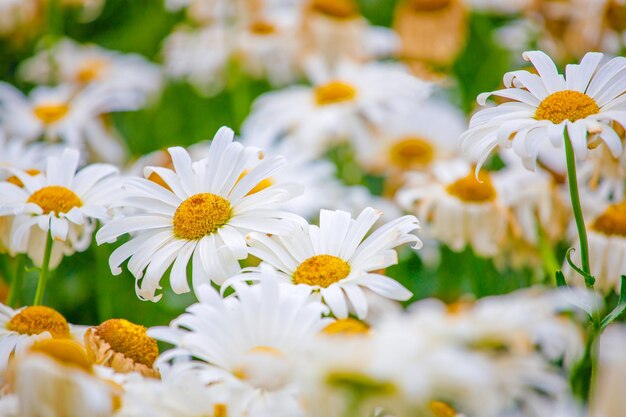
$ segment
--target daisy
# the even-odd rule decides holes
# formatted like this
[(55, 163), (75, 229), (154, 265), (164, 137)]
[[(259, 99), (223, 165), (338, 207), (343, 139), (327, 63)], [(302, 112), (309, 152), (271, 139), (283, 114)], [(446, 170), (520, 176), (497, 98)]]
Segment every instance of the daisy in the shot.
[(137, 91), (116, 89), (111, 89), (103, 85), (92, 85), (77, 93), (73, 87), (66, 85), (55, 87), (36, 87), (27, 97), (8, 83), (0, 83), (0, 106), (3, 110), (0, 120), (0, 128), (5, 134), (33, 141), (42, 138), (52, 141), (61, 141), (70, 146), (80, 149), (88, 150), (93, 157), (119, 163), (125, 156), (125, 150), (111, 130), (103, 121), (101, 116), (112, 112), (136, 110), (143, 104), (143, 97)]
[(493, 256), (501, 252), (501, 245), (507, 237), (508, 213), (500, 198), (489, 174), (481, 171), (478, 180), (473, 173), (469, 164), (463, 160), (456, 160), (437, 162), (432, 169), (433, 176), (422, 173), (416, 173), (410, 177), (406, 184), (398, 193), (396, 197), (400, 205), (410, 212), (414, 212), (425, 222), (425, 233), (449, 246), (453, 251), (462, 251), (469, 245), (479, 256)]
[(254, 102), (252, 112), (242, 127), (244, 137), (256, 135), (258, 141), (264, 148), (283, 138), (293, 141), (303, 150), (318, 156), (322, 154), (331, 146), (343, 141), (371, 141), (373, 126), (384, 127), (393, 114), (406, 114), (429, 94), (430, 89), (428, 84), (406, 73), (397, 66), (389, 64), (369, 64), (361, 67), (347, 64), (330, 73), (318, 67), (312, 74), (314, 87), (294, 86), (283, 90), (265, 94)]
[(23, 417), (54, 416), (80, 416), (109, 417), (119, 408), (122, 391), (121, 387), (96, 375), (83, 347), (78, 343), (68, 340), (55, 340), (40, 341), (30, 348), (27, 353), (14, 362), (10, 383), (16, 393), (19, 404), (19, 415)]
[(465, 118), (456, 108), (445, 102), (438, 100), (427, 100), (420, 108), (415, 110), (409, 116), (391, 117), (388, 125), (375, 137), (373, 142), (363, 143), (355, 143), (356, 156), (360, 164), (364, 166), (366, 170), (378, 174), (397, 174), (409, 171), (426, 171), (434, 161), (455, 157), (458, 153), (458, 138), (464, 131), (466, 127)]
[(37, 0), (0, 0), (0, 37), (5, 38), (9, 38), (17, 32), (24, 29), (28, 30), (32, 26), (36, 26), (39, 20), (39, 16), (41, 6)]
[(148, 96), (153, 95), (161, 89), (162, 79), (159, 67), (137, 54), (123, 54), (90, 44), (82, 45), (70, 39), (62, 39), (55, 44), (52, 49), (41, 52), (21, 64), (19, 70), (20, 78), (35, 84), (69, 84), (80, 88), (93, 83), (104, 85), (111, 89), (127, 89), (140, 92)]
[(482, 165), (493, 149), (499, 145), (513, 148), (529, 169), (534, 170), (540, 145), (548, 139), (554, 147), (562, 147), (566, 131), (577, 158), (586, 159), (588, 147), (597, 141), (603, 141), (616, 158), (622, 153), (622, 142), (612, 126), (613, 121), (626, 125), (626, 101), (622, 95), (626, 87), (626, 58), (618, 57), (601, 64), (603, 55), (599, 53), (587, 53), (580, 64), (566, 66), (565, 76), (558, 73), (555, 65), (545, 53), (537, 51), (523, 53), (524, 58), (532, 63), (539, 75), (522, 70), (507, 73), (504, 77), (504, 89), (479, 95), (478, 103), (485, 106), (487, 97), (492, 95), (509, 99), (506, 103), (479, 111), (472, 118), (469, 129), (461, 138), (463, 151), (478, 163), (477, 169)]
[(38, 174), (45, 169), (46, 157), (59, 155), (63, 149), (61, 146), (37, 142), (31, 143), (15, 138), (3, 137), (0, 133), (0, 181), (8, 181), (17, 185), (21, 185), (18, 178), (12, 175), (3, 167), (10, 167), (25, 171), (32, 175)]
[(412, 60), (421, 61), (440, 67), (451, 66), (465, 46), (467, 35), (467, 8), (462, 0), (405, 0), (398, 3), (395, 9), (393, 27), (398, 34), (402, 42), (401, 56)]
[(345, 61), (364, 63), (391, 56), (398, 52), (400, 48), (400, 41), (395, 32), (390, 29), (372, 25), (363, 17), (355, 0), (310, 0), (305, 2), (301, 19), (302, 34), (300, 34), (305, 62), (313, 61), (333, 69)]
[(297, 389), (292, 382), (294, 369), (314, 336), (330, 322), (321, 316), (328, 312), (324, 305), (311, 299), (309, 290), (280, 284), (273, 276), (267, 275), (260, 285), (250, 286), (244, 283), (234, 283), (235, 295), (223, 299), (215, 289), (208, 285), (201, 286), (197, 292), (199, 302), (189, 307), (186, 313), (174, 320), (169, 327), (156, 327), (149, 330), (150, 336), (174, 345), (175, 349), (162, 353), (160, 361), (162, 372), (168, 373), (167, 361), (178, 357), (191, 356), (196, 359), (190, 363), (196, 367), (207, 383), (224, 383), (241, 392), (240, 400), (247, 409), (280, 405), (297, 408)]
[[(366, 234), (384, 213), (367, 207), (355, 220), (348, 212), (320, 210), (320, 226), (304, 224), (296, 225), (287, 233), (269, 236), (265, 234), (252, 233), (247, 236), (250, 253), (275, 268), (284, 280), (298, 286), (304, 286), (318, 292), (337, 318), (345, 318), (352, 309), (360, 319), (367, 317), (368, 305), (362, 289), (367, 288), (384, 297), (405, 302), (413, 294), (395, 280), (379, 273), (384, 269), (397, 263), (397, 254), (394, 248), (405, 243), (414, 243), (413, 249), (421, 248), (421, 241), (411, 232), (419, 228), (418, 220), (412, 216), (405, 216), (389, 222), (375, 231), (366, 238)], [(243, 274), (233, 278), (230, 282), (253, 280), (258, 279), (252, 274)]]
[(232, 48), (233, 40), (230, 29), (221, 25), (212, 25), (208, 27), (196, 29), (184, 26), (174, 31), (164, 40), (163, 51), (165, 71), (170, 77), (187, 81), (203, 95), (212, 96), (222, 91), (226, 84), (227, 78), (226, 71)]
[(154, 368), (154, 363), (160, 351), (155, 340), (147, 336), (145, 327), (130, 322), (124, 319), (110, 319), (97, 326), (88, 328), (84, 335), (84, 343), (91, 361), (95, 364), (109, 367), (118, 373), (137, 372), (147, 377), (158, 377), (159, 373)]
[(108, 216), (107, 211), (111, 201), (111, 197), (119, 187), (117, 177), (117, 168), (106, 164), (92, 164), (78, 171), (79, 153), (72, 149), (66, 149), (61, 156), (47, 158), (45, 172), (32, 176), (28, 172), (7, 168), (22, 184), (8, 182), (0, 183), (0, 215), (14, 216), (10, 244), (12, 250), (19, 253), (28, 253), (35, 265), (41, 265), (47, 234), (51, 236), (54, 241), (63, 243), (56, 249), (52, 246), (53, 255), (51, 265), (55, 266), (60, 261), (61, 253), (73, 250), (84, 251), (89, 245), (96, 220), (105, 220)]
[(0, 303), (0, 370), (4, 371), (13, 356), (18, 357), (24, 354), (35, 342), (54, 338), (59, 339), (72, 339), (70, 328), (65, 318), (54, 309), (43, 306), (33, 306), (15, 310)]
[[(273, 234), (285, 230), (284, 219), (301, 219), (276, 208), (277, 204), (290, 200), (298, 191), (294, 184), (275, 184), (255, 193), (250, 193), (286, 163), (282, 157), (265, 158), (258, 149), (233, 143), (234, 131), (223, 127), (217, 133), (211, 144), (207, 157), (194, 163), (183, 148), (169, 148), (174, 170), (158, 167), (146, 168), (145, 175), (157, 174), (166, 184), (168, 189), (144, 178), (132, 178), (125, 182), (125, 196), (117, 205), (137, 210), (125, 214), (102, 227), (95, 236), (98, 243), (110, 242), (127, 233), (133, 234), (131, 240), (117, 248), (112, 254), (109, 262), (114, 275), (121, 273), (120, 265), (129, 258), (128, 268), (137, 279), (137, 293), (141, 298), (156, 301), (161, 297), (155, 295), (162, 277), (171, 264), (170, 282), (175, 293), (190, 292), (187, 280), (187, 264), (192, 261), (192, 279), (194, 289), (211, 281), (221, 284), (226, 278), (239, 271), (237, 260), (245, 259), (248, 255), (244, 234), (250, 231)], [(247, 173), (253, 159), (264, 159)]]

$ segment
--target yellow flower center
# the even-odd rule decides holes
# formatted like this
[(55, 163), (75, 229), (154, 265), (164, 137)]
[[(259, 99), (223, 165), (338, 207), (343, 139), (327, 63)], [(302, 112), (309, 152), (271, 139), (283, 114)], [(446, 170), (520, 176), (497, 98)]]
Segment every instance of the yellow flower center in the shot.
[[(7, 177), (6, 181), (15, 185), (19, 187), (23, 188), (24, 185), (22, 181), (16, 176), (12, 176), (8, 178)], [(24, 171), (31, 176), (35, 176), (41, 173), (42, 172), (36, 169), (27, 169), (29, 170)]]
[(472, 203), (481, 203), (491, 201), (496, 198), (496, 192), (487, 173), (485, 172), (480, 172), (479, 175), (480, 182), (478, 181), (473, 173), (468, 174), (467, 176), (459, 179), (453, 183), (447, 186), (446, 190), (451, 195), (465, 202)]
[(269, 346), (257, 346), (249, 350), (250, 353), (252, 353), (267, 354), (275, 356), (284, 356), (284, 354), (279, 350), (273, 347)]
[(44, 214), (48, 214), (52, 212), (57, 213), (68, 213), (73, 207), (82, 207), (82, 201), (73, 191), (65, 187), (53, 185), (44, 187), (31, 194), (27, 200), (27, 203), (33, 203), (42, 208)]
[(250, 25), (249, 29), (251, 33), (262, 36), (274, 34), (276, 30), (275, 26), (267, 21), (258, 20)]
[(211, 234), (227, 223), (231, 216), (231, 205), (227, 200), (217, 195), (209, 193), (201, 193), (194, 195), (183, 201), (174, 214), (173, 227), (175, 235), (181, 238), (189, 240), (195, 240)]
[(329, 255), (315, 255), (301, 263), (293, 274), (293, 282), (296, 284), (304, 284), (312, 286), (317, 286), (325, 288), (345, 278), (349, 275), (351, 268), (347, 262), (335, 256)]
[(77, 83), (87, 84), (100, 78), (104, 69), (107, 65), (107, 62), (101, 59), (97, 58), (88, 59), (82, 62), (75, 76)]
[(31, 306), (24, 309), (11, 318), (9, 322), (6, 324), (6, 328), (11, 331), (26, 335), (37, 335), (45, 332), (49, 332), (53, 338), (68, 338), (70, 334), (68, 323), (64, 317), (54, 309), (43, 306)]
[(626, 202), (612, 205), (607, 208), (605, 212), (595, 219), (591, 226), (591, 229), (603, 234), (611, 236), (614, 235), (626, 237)]
[(33, 112), (37, 118), (45, 124), (51, 124), (56, 122), (66, 116), (69, 111), (69, 105), (65, 103), (51, 103), (49, 104), (44, 104), (38, 105), (34, 107)]
[(392, 164), (399, 168), (406, 170), (409, 169), (423, 167), (427, 166), (434, 159), (434, 150), (432, 145), (426, 140), (416, 137), (407, 137), (393, 144), (389, 151), (389, 156)]
[(349, 101), (353, 100), (356, 96), (356, 89), (352, 86), (346, 83), (339, 81), (331, 81), (329, 83), (316, 87), (314, 92), (317, 105), (321, 106)]
[(159, 353), (157, 342), (146, 334), (147, 329), (143, 326), (132, 323), (124, 319), (110, 319), (101, 324), (94, 329), (95, 335), (110, 345), (112, 350), (123, 355), (137, 363), (152, 367)]
[(437, 11), (445, 8), (449, 6), (452, 2), (452, 0), (411, 0), (410, 3), (414, 10), (419, 11)]
[(313, 0), (311, 4), (312, 9), (317, 12), (329, 17), (341, 20), (345, 20), (352, 19), (359, 16), (358, 6), (354, 0)]
[(226, 404), (218, 403), (213, 406), (213, 417), (228, 417), (228, 408)]
[(51, 339), (36, 342), (30, 349), (31, 352), (44, 354), (54, 359), (62, 364), (77, 367), (85, 371), (90, 372), (92, 371), (92, 364), (89, 360), (85, 349), (78, 343), (72, 340), (66, 339)]
[(429, 404), (429, 408), (432, 413), (435, 417), (456, 417), (457, 414), (455, 410), (447, 404), (443, 402), (439, 401), (431, 401)]
[(340, 319), (326, 326), (322, 331), (325, 334), (330, 334), (334, 335), (338, 334), (343, 335), (360, 335), (369, 333), (369, 326), (365, 323), (359, 320), (351, 318), (346, 318), (344, 319)]
[(535, 113), (535, 119), (540, 120), (548, 120), (556, 124), (560, 123), (565, 120), (573, 122), (587, 117), (591, 115), (599, 113), (600, 109), (595, 100), (583, 93), (572, 90), (558, 91), (546, 97), (539, 105)]

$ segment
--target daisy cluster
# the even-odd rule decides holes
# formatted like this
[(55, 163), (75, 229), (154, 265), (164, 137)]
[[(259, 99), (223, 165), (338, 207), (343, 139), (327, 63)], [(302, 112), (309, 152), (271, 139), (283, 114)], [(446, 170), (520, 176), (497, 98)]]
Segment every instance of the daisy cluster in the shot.
[[(621, 0), (578, 1), (402, 0), (386, 6), (387, 18), (366, 12), (374, 1), (338, 0), (169, 0), (140, 7), (127, 3), (130, 20), (115, 20), (117, 0), (0, 0), (0, 50), (7, 44), (8, 64), (0, 63), (0, 133), (0, 417), (623, 417), (626, 365), (622, 354), (626, 333), (621, 315), (626, 308), (626, 59), (622, 55), (626, 7)], [(125, 30), (140, 39), (162, 32), (147, 48), (118, 38)], [(484, 65), (497, 67), (496, 83), (482, 83)], [(160, 137), (141, 141), (143, 129)], [(477, 67), (475, 80), (462, 76)], [(494, 60), (493, 51), (511, 55)]]

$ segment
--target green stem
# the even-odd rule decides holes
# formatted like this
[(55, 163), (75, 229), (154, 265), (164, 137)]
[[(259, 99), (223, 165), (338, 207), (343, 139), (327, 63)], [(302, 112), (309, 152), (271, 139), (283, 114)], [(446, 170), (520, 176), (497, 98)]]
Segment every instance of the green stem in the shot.
[[(576, 173), (576, 167), (573, 148), (566, 129), (564, 136), (568, 181), (572, 207), (578, 232), (580, 245), (581, 265), (583, 271), (591, 276), (589, 257), (587, 234), (581, 206)], [(593, 285), (585, 279), (587, 286), (593, 290)]]
[(15, 307), (15, 302), (16, 302), (21, 291), (25, 269), (24, 266), (24, 255), (17, 255), (15, 269), (7, 298), (7, 305), (11, 307)]
[(48, 231), (47, 235), (43, 261), (42, 266), (40, 270), (39, 279), (34, 300), (33, 305), (37, 306), (42, 304), (49, 271), (49, 266), (53, 240), (52, 238), (51, 231)]

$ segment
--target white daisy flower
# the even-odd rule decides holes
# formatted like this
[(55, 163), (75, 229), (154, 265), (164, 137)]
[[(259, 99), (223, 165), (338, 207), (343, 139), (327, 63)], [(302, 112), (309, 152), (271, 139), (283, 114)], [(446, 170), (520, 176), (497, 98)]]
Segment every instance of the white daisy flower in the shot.
[(36, 24), (41, 5), (39, 4), (37, 0), (0, 0), (0, 37), (8, 37), (13, 34), (18, 30), (26, 28), (30, 25)]
[[(344, 318), (348, 316), (349, 310), (353, 310), (360, 319), (367, 316), (368, 306), (362, 288), (367, 288), (386, 298), (404, 301), (410, 298), (412, 293), (395, 280), (379, 273), (384, 269), (397, 263), (397, 252), (393, 249), (405, 243), (414, 243), (413, 249), (421, 248), (421, 241), (411, 232), (419, 228), (418, 220), (413, 216), (405, 216), (389, 222), (365, 237), (383, 213), (368, 207), (354, 220), (348, 212), (320, 210), (320, 226), (304, 224), (296, 225), (287, 233), (271, 236), (254, 232), (247, 236), (250, 253), (278, 270), (279, 275), (286, 281), (296, 285), (309, 287), (318, 293), (337, 318)], [(254, 274), (241, 274), (230, 281), (243, 281), (260, 279)]]
[[(144, 171), (147, 178), (154, 172), (164, 181), (168, 189), (144, 178), (129, 179), (125, 184), (126, 195), (117, 205), (137, 209), (112, 221), (101, 228), (96, 235), (97, 243), (110, 242), (127, 233), (133, 234), (131, 240), (117, 248), (112, 254), (109, 262), (114, 275), (121, 273), (120, 265), (130, 257), (128, 268), (137, 279), (137, 294), (142, 298), (156, 301), (161, 297), (155, 295), (164, 272), (173, 264), (169, 280), (175, 293), (190, 292), (187, 280), (187, 264), (192, 261), (192, 278), (194, 290), (201, 284), (213, 281), (219, 284), (239, 270), (238, 261), (249, 256), (244, 235), (250, 231), (273, 234), (285, 230), (284, 219), (301, 219), (276, 208), (277, 204), (287, 201), (297, 194), (297, 187), (292, 184), (275, 184), (252, 194), (252, 190), (280, 169), (286, 163), (282, 157), (265, 158), (259, 150), (233, 142), (234, 132), (222, 127), (213, 140), (207, 157), (194, 163), (183, 148), (169, 148), (175, 171), (160, 167), (149, 167)], [(248, 172), (244, 172), (254, 158), (264, 160)]]
[(112, 197), (119, 188), (116, 167), (105, 164), (92, 164), (76, 172), (79, 159), (78, 150), (66, 149), (61, 156), (48, 158), (44, 172), (33, 176), (27, 172), (9, 168), (9, 172), (17, 178), (21, 184), (9, 182), (0, 183), (0, 216), (14, 216), (10, 246), (13, 251), (20, 253), (28, 253), (35, 264), (40, 265), (43, 257), (47, 234), (51, 234), (53, 240), (51, 266), (57, 265), (61, 258), (61, 253), (85, 250), (89, 245), (96, 220), (105, 220), (108, 216), (107, 212)]
[(426, 170), (435, 160), (448, 159), (457, 155), (459, 146), (458, 139), (466, 128), (465, 118), (455, 107), (441, 100), (427, 100), (421, 107), (414, 110), (410, 116), (392, 117), (388, 124), (372, 142), (363, 143), (355, 142), (356, 158), (367, 170), (377, 173), (395, 173), (416, 170)]
[(360, 140), (365, 142), (371, 139), (373, 126), (384, 128), (393, 114), (406, 114), (430, 93), (429, 85), (403, 71), (397, 66), (389, 64), (369, 64), (363, 66), (343, 65), (330, 75), (319, 70), (313, 76), (314, 87), (294, 86), (283, 90), (265, 94), (255, 101), (252, 112), (242, 127), (243, 136), (255, 135), (262, 146), (267, 147), (279, 139), (292, 140), (305, 151), (320, 155), (332, 145), (342, 141)]
[(168, 75), (173, 78), (186, 80), (202, 94), (209, 96), (219, 93), (226, 86), (226, 68), (232, 50), (233, 40), (229, 29), (221, 25), (212, 25), (197, 30), (187, 27), (183, 27), (172, 32), (164, 41), (163, 51), (165, 70)]
[(400, 50), (400, 40), (395, 32), (388, 28), (370, 25), (360, 12), (357, 2), (353, 0), (309, 0), (306, 5), (302, 18), (303, 34), (302, 32), (303, 53), (308, 61), (318, 61), (333, 69), (344, 61), (351, 61), (364, 63), (392, 56)]
[(471, 166), (465, 160), (440, 161), (434, 165), (432, 171), (433, 176), (423, 173), (415, 173), (409, 178), (407, 184), (397, 193), (397, 200), (402, 207), (411, 212), (415, 212), (425, 223), (425, 233), (449, 246), (453, 251), (463, 251), (468, 244), (479, 256), (493, 256), (501, 252), (503, 243), (507, 236), (508, 213), (500, 198), (489, 174), (481, 171), (479, 181), (471, 171)]
[(613, 120), (626, 127), (626, 100), (623, 94), (626, 89), (626, 58), (618, 57), (602, 64), (603, 55), (599, 53), (587, 53), (579, 64), (566, 66), (565, 76), (558, 73), (555, 65), (547, 55), (539, 50), (523, 53), (524, 58), (532, 63), (539, 75), (521, 70), (507, 73), (503, 78), (505, 89), (479, 95), (478, 103), (485, 106), (487, 97), (492, 95), (505, 98), (511, 101), (477, 112), (472, 118), (469, 129), (461, 138), (463, 151), (478, 163), (477, 170), (496, 146), (512, 147), (530, 170), (534, 170), (538, 153), (542, 143), (549, 139), (553, 146), (562, 147), (566, 130), (578, 159), (586, 159), (588, 147), (596, 141), (603, 141), (616, 158), (622, 151), (622, 142), (612, 126)]
[(20, 64), (19, 74), (22, 79), (37, 84), (48, 84), (55, 83), (74, 85), (80, 88), (92, 83), (104, 84), (111, 89), (127, 89), (140, 92), (147, 95), (153, 95), (161, 89), (162, 79), (159, 67), (137, 54), (124, 54), (103, 48), (93, 44), (82, 45), (70, 39), (62, 39), (54, 45), (52, 49), (41, 52)]
[(54, 309), (43, 306), (33, 306), (15, 310), (6, 305), (0, 304), (0, 370), (5, 371), (12, 356), (18, 357), (24, 354), (35, 342), (55, 338), (72, 339), (70, 327), (65, 318)]
[(37, 342), (25, 355), (15, 361), (12, 371), (10, 383), (17, 395), (21, 417), (60, 416), (76, 417), (80, 416), (109, 417), (119, 408), (123, 389), (118, 385), (94, 375), (93, 367), (83, 347), (77, 342), (56, 339)]
[(7, 181), (12, 182), (17, 185), (21, 184), (17, 178), (11, 175), (9, 171), (1, 168), (6, 167), (10, 167), (21, 170), (26, 171), (32, 175), (38, 174), (45, 169), (46, 157), (61, 154), (63, 147), (56, 145), (49, 145), (45, 143), (31, 143), (15, 138), (11, 138), (3, 137), (0, 132), (0, 181)]
[(91, 85), (77, 94), (71, 86), (65, 85), (54, 87), (37, 87), (27, 97), (8, 83), (0, 83), (0, 107), (4, 110), (0, 119), (0, 128), (9, 136), (13, 136), (32, 141), (42, 138), (53, 141), (60, 140), (69, 146), (90, 151), (94, 157), (113, 162), (120, 162), (125, 156), (125, 150), (108, 126), (104, 124), (100, 116), (111, 112), (137, 110), (143, 103), (142, 95), (135, 91), (113, 90), (103, 85)]
[(224, 383), (241, 392), (240, 400), (248, 410), (274, 407), (278, 404), (298, 410), (297, 389), (292, 382), (294, 369), (313, 338), (330, 321), (321, 316), (328, 312), (324, 305), (311, 299), (309, 290), (280, 284), (273, 276), (266, 276), (262, 283), (252, 286), (242, 283), (234, 283), (235, 294), (223, 300), (215, 289), (208, 285), (201, 286), (197, 292), (199, 303), (190, 306), (185, 313), (173, 321), (169, 327), (156, 327), (149, 330), (150, 336), (174, 345), (176, 349), (161, 354), (161, 369), (164, 374), (168, 373), (167, 361), (183, 356), (193, 356), (196, 360), (190, 363), (202, 373), (207, 383)]

